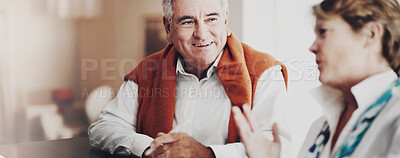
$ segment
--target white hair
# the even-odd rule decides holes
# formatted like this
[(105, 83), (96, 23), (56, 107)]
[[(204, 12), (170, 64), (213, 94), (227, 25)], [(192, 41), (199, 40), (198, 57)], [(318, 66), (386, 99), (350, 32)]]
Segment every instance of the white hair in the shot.
[[(172, 5), (173, 1), (174, 0), (162, 0), (163, 16), (167, 19), (169, 23), (172, 23), (173, 11)], [(223, 12), (223, 16), (227, 16), (226, 15), (225, 13), (229, 10), (228, 7), (228, 0), (220, 0), (221, 2), (222, 10)]]

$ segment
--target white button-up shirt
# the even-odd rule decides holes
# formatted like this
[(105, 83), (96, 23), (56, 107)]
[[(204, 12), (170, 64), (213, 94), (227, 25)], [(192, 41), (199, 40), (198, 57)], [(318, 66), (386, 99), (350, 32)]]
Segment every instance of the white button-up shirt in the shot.
[[(225, 91), (219, 78), (215, 73), (217, 65), (223, 53), (222, 52), (212, 66), (208, 69), (207, 76), (199, 81), (195, 75), (185, 72), (182, 64), (184, 59), (179, 58), (177, 63), (176, 96), (175, 114), (173, 121), (173, 132), (185, 132), (201, 144), (211, 147), (217, 157), (247, 157), (243, 143), (235, 143), (227, 144), (228, 127), (231, 110), (231, 103)], [(132, 81), (125, 81), (121, 87), (117, 95), (104, 109), (101, 113), (98, 121), (89, 126), (89, 137), (91, 145), (111, 153), (119, 146), (129, 148), (136, 156), (141, 156), (144, 151), (154, 139), (146, 135), (136, 133), (137, 113), (138, 102), (137, 97), (138, 85)], [(274, 66), (263, 73), (258, 82), (254, 97), (253, 106), (253, 112), (259, 122), (261, 130), (265, 133), (266, 137), (272, 138), (271, 126), (274, 122), (278, 122), (280, 130), (281, 141), (283, 142), (282, 148), (287, 152), (289, 151), (289, 136), (284, 114), (281, 110), (285, 108), (279, 102), (285, 95), (285, 86), (281, 70), (281, 66)]]
[[(351, 91), (357, 101), (358, 107), (353, 113), (350, 119), (343, 129), (331, 153), (331, 146), (333, 134), (336, 128), (340, 115), (344, 108), (344, 99), (341, 91), (325, 86), (321, 86), (313, 91), (313, 95), (323, 108), (324, 115), (316, 121), (315, 121), (311, 127), (301, 150), (300, 149), (299, 158), (305, 158), (309, 149), (313, 144), (325, 121), (327, 121), (330, 129), (330, 137), (321, 154), (320, 158), (334, 157), (346, 141), (351, 131), (361, 114), (366, 111), (366, 109), (376, 102), (381, 95), (390, 88), (397, 78), (396, 73), (392, 70), (384, 72), (369, 77), (351, 88)], [(400, 157), (400, 88), (397, 87), (393, 92), (393, 96), (386, 106), (376, 118), (351, 157), (358, 158), (375, 158)]]

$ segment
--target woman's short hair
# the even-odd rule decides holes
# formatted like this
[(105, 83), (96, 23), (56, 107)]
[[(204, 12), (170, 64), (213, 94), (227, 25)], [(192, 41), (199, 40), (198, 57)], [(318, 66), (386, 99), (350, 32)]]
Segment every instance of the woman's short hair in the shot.
[(319, 19), (326, 19), (333, 15), (338, 15), (342, 17), (351, 27), (355, 31), (359, 31), (366, 24), (371, 21), (376, 21), (381, 23), (384, 28), (384, 32), (382, 40), (382, 53), (383, 57), (387, 60), (393, 70), (398, 74), (400, 74), (400, 8), (397, 0), (325, 0), (319, 4), (313, 6), (313, 12), (315, 16)]

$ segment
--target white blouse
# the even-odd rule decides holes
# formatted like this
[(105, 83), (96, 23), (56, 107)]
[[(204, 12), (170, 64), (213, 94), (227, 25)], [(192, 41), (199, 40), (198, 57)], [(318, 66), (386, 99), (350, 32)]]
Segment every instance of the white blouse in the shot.
[[(333, 134), (336, 128), (340, 115), (344, 108), (344, 101), (343, 94), (338, 90), (326, 86), (322, 86), (316, 89), (312, 92), (316, 99), (322, 106), (324, 115), (314, 122), (309, 131), (305, 141), (301, 149), (298, 158), (305, 158), (309, 149), (313, 144), (325, 121), (327, 121), (329, 126), (331, 135), (320, 156), (320, 158), (325, 158), (334, 157), (334, 156), (344, 144), (359, 116), (369, 107), (376, 102), (381, 95), (390, 88), (398, 77), (394, 71), (390, 70), (369, 77), (351, 88), (351, 91), (355, 98), (358, 104), (358, 108), (353, 113), (350, 119), (342, 131), (331, 153), (331, 145)], [(354, 152), (350, 157), (359, 158), (375, 158), (400, 157), (400, 88), (398, 87), (393, 90), (393, 95), (388, 103), (374, 121), (371, 126)]]

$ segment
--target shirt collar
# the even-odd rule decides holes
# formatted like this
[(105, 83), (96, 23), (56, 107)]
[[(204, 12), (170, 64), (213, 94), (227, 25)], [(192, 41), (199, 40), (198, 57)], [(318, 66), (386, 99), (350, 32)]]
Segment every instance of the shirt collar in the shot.
[(335, 127), (334, 123), (336, 119), (340, 116), (340, 112), (342, 111), (342, 106), (337, 105), (341, 105), (343, 100), (343, 96), (342, 92), (326, 85), (321, 85), (320, 87), (316, 88), (311, 91), (311, 94), (322, 108), (324, 116), (328, 122), (329, 126), (331, 127)]
[[(224, 49), (223, 49), (216, 59), (212, 65), (207, 71), (207, 78), (210, 78), (215, 72), (219, 62), (221, 58), (223, 53), (224, 53)], [(176, 73), (178, 76), (178, 73), (183, 74), (188, 74), (185, 70), (183, 64), (184, 64), (184, 60), (182, 56), (179, 56), (177, 62), (176, 69)]]
[[(369, 77), (357, 84), (352, 87), (351, 91), (355, 98), (358, 104), (358, 109), (355, 111), (364, 111), (375, 102), (376, 102), (379, 97), (387, 90), (388, 90), (397, 78), (397, 74), (392, 70), (386, 71)], [(311, 93), (319, 104), (322, 106), (323, 112), (327, 120), (330, 127), (336, 127), (336, 123), (343, 109), (343, 93), (340, 91), (331, 87), (323, 85), (311, 91)]]
[(354, 96), (355, 97), (359, 107), (363, 111), (370, 106), (376, 102), (383, 93), (389, 89), (396, 80), (398, 78), (396, 73), (392, 70), (388, 70), (390, 71), (383, 72), (372, 76), (364, 80), (351, 88), (351, 91)]

